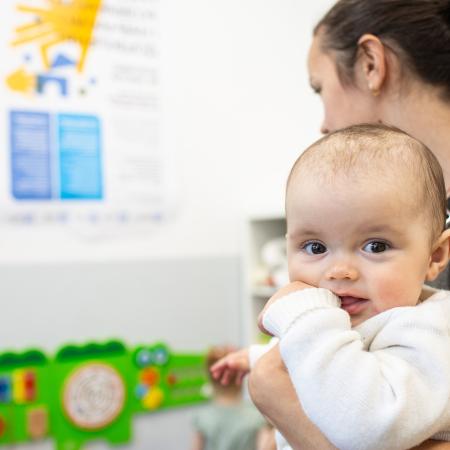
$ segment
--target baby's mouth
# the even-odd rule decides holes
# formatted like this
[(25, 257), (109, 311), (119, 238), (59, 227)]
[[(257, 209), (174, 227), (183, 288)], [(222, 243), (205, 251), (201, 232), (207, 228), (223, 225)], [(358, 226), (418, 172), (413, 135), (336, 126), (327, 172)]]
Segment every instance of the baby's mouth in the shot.
[(359, 313), (366, 307), (369, 302), (367, 299), (350, 296), (340, 296), (341, 304), (341, 308), (351, 315), (355, 315)]

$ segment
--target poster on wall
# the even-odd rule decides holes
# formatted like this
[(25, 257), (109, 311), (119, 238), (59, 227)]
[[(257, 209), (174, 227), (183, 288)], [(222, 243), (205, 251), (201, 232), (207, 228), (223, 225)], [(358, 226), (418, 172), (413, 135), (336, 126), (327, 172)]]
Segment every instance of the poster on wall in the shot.
[(90, 228), (123, 227), (157, 224), (165, 221), (169, 190), (167, 183), (168, 159), (162, 132), (163, 113), (161, 79), (161, 0), (9, 0), (0, 4), (2, 23), (0, 37), (2, 114), (0, 118), (0, 135), (3, 139), (0, 155), (0, 201), (2, 206), (1, 225), (54, 226), (76, 225)]

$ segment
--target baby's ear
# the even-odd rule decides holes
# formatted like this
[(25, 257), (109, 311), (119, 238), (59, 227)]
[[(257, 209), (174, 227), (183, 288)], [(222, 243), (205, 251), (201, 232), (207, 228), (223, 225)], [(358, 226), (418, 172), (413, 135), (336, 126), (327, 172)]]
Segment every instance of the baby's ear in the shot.
[(433, 281), (446, 267), (449, 261), (450, 255), (450, 229), (448, 230), (444, 230), (443, 232), (434, 244), (432, 253), (431, 253), (429, 266), (426, 277), (426, 281)]

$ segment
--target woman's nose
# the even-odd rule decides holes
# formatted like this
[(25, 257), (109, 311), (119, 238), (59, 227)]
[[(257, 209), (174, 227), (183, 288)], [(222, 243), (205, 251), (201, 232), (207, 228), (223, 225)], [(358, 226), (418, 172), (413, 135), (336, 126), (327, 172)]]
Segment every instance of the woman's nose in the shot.
[(359, 278), (359, 272), (355, 266), (347, 263), (342, 262), (338, 262), (330, 266), (326, 274), (326, 280), (345, 280), (354, 281)]

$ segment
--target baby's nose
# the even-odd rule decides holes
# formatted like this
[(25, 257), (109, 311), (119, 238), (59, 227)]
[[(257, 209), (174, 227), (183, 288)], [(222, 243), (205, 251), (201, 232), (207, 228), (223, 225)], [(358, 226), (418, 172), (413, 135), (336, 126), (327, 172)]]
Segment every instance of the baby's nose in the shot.
[(359, 273), (356, 267), (347, 263), (343, 262), (337, 262), (331, 266), (328, 270), (326, 274), (326, 280), (344, 280), (346, 279), (352, 281), (359, 279)]

